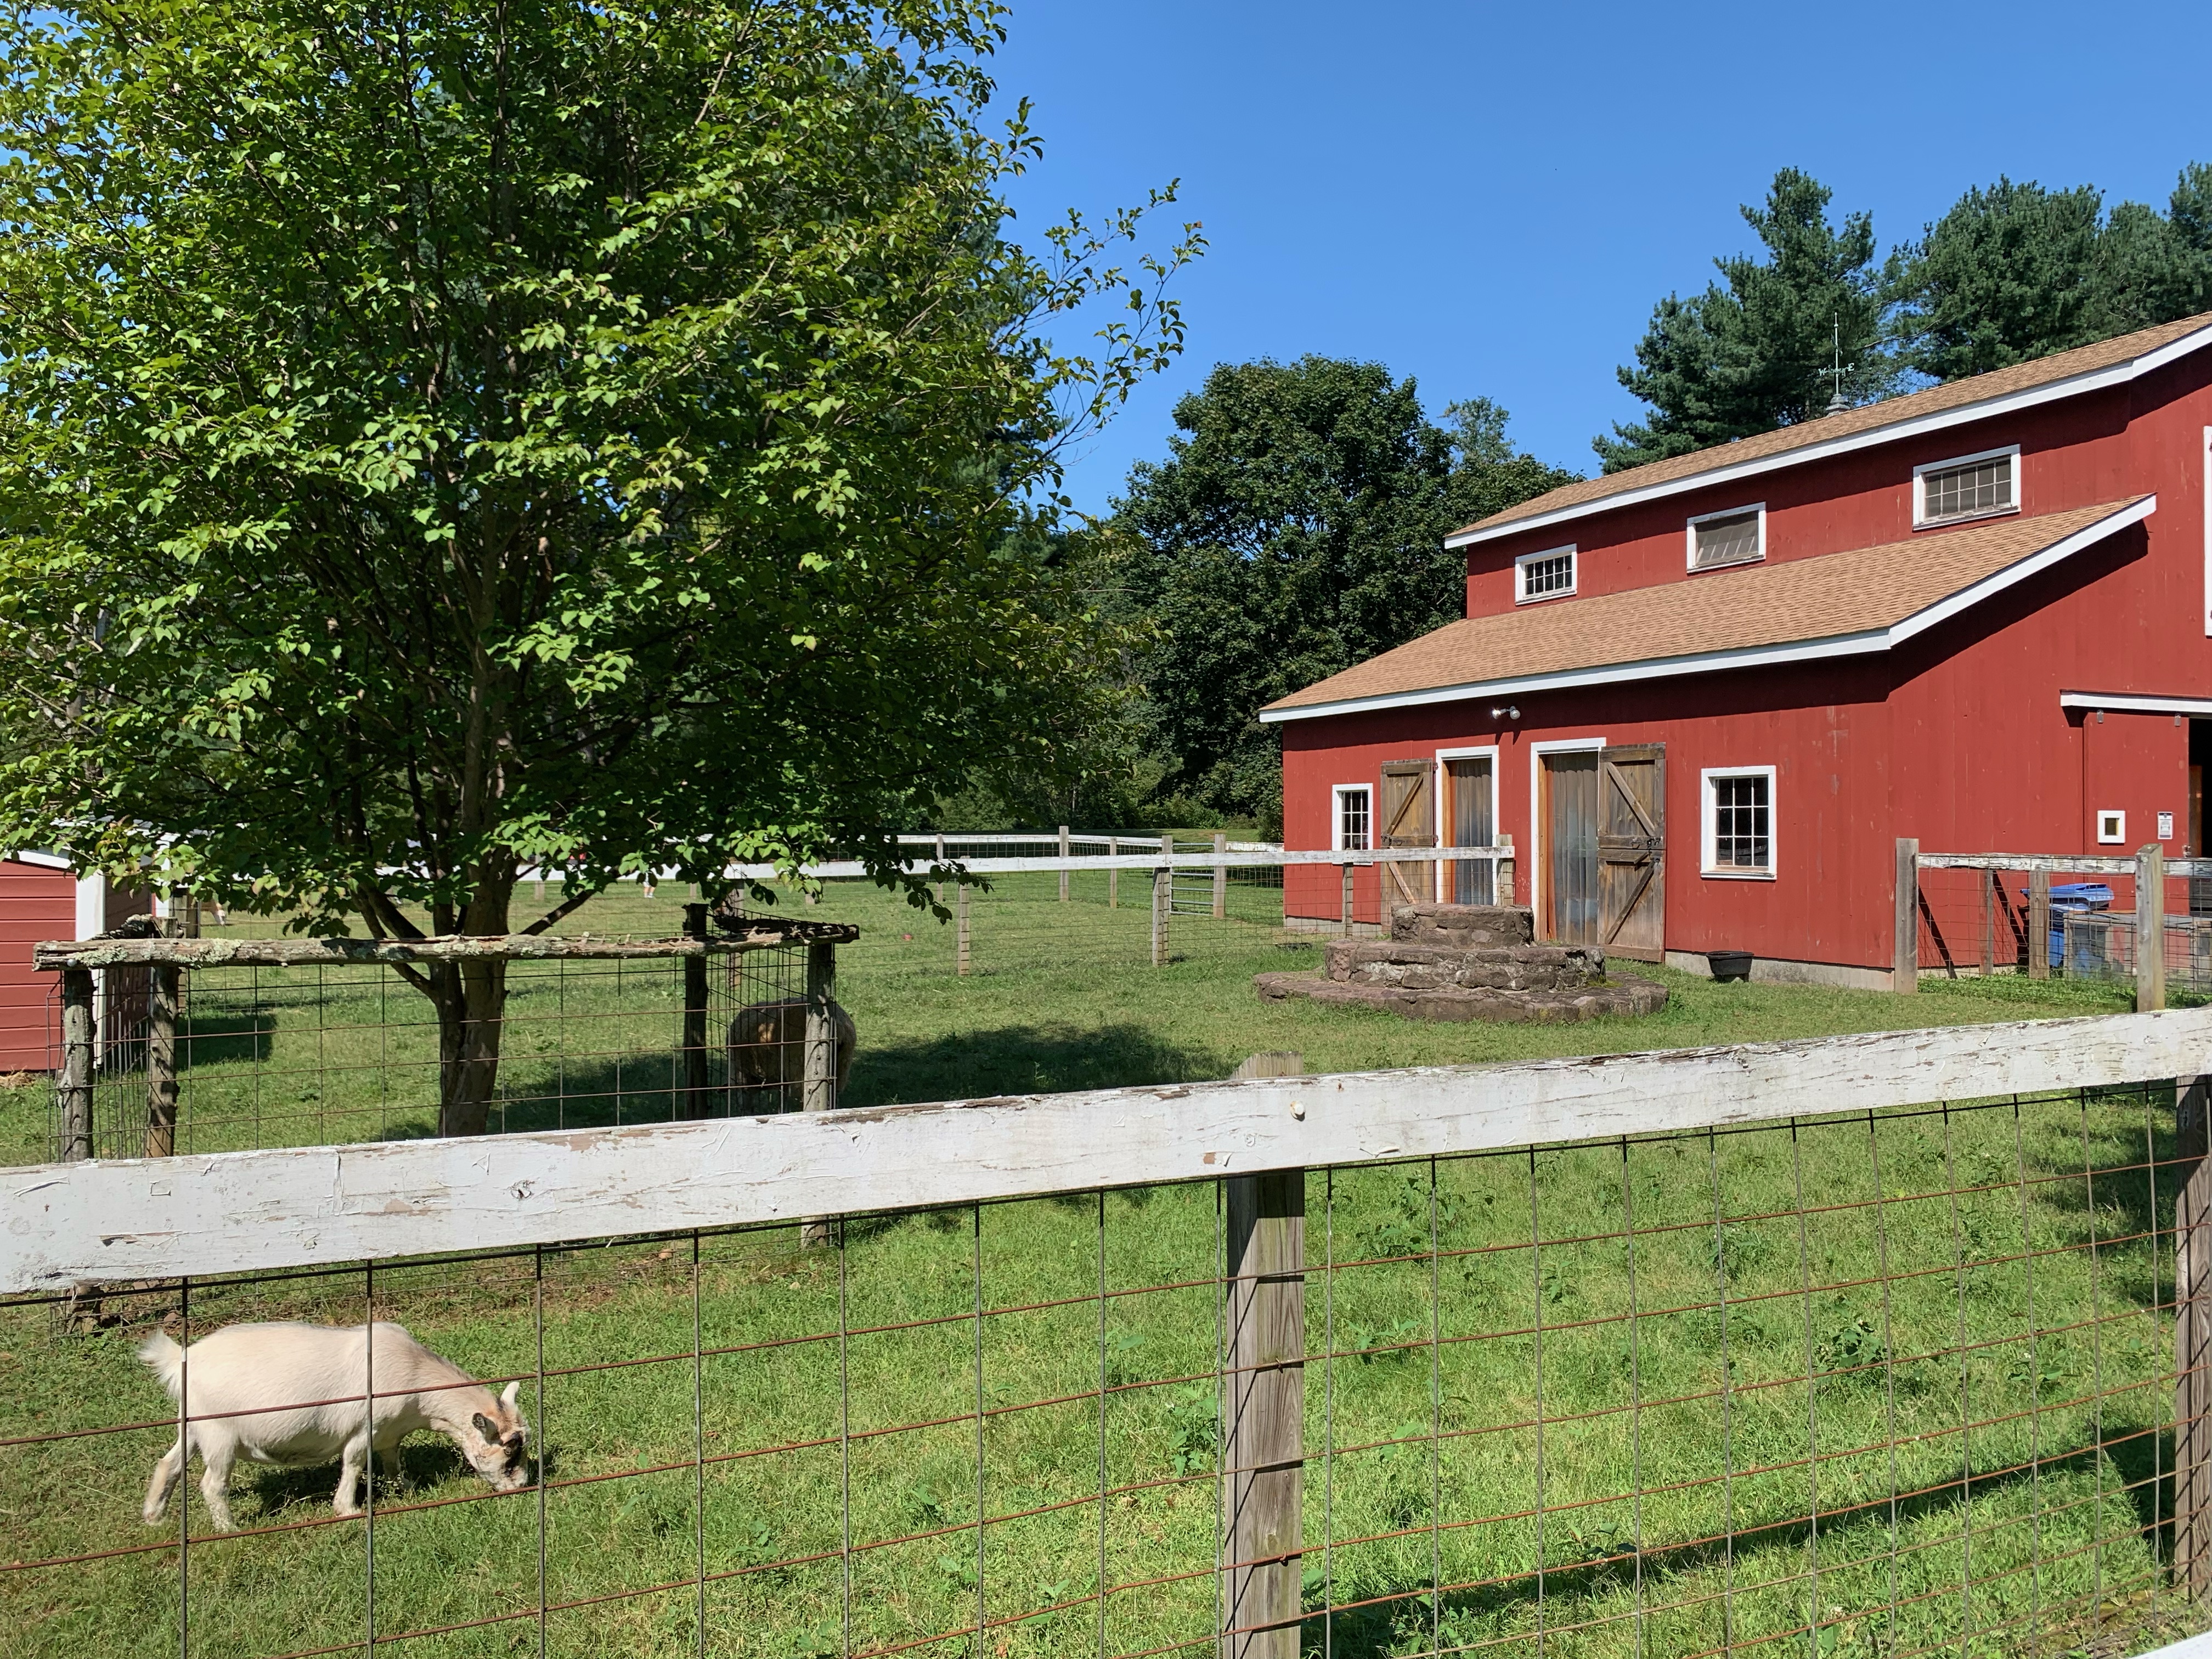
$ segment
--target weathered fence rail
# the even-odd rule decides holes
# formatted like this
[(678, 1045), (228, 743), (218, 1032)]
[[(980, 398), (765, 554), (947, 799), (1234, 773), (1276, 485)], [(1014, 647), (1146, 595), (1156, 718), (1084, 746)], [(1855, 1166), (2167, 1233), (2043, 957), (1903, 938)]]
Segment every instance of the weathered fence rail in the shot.
[(2212, 1073), (2212, 1008), (2136, 1016), (2014, 1023), (1534, 1062), (1132, 1088), (589, 1131), (252, 1151), (158, 1160), (106, 1160), (14, 1172), (8, 1226), (0, 1230), (0, 1291), (156, 1274), (273, 1270), (388, 1256), (562, 1243), (634, 1230), (741, 1225), (842, 1212), (896, 1211), (1311, 1166), (1455, 1154), (1608, 1135), (1718, 1127)]

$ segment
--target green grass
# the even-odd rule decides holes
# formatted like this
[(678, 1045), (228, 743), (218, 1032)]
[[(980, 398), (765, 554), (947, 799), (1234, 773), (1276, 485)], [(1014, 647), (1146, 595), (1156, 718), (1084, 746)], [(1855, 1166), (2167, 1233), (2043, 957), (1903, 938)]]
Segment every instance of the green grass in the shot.
[[(1309, 1177), (1307, 1604), (1336, 1603), (1332, 1650), (1353, 1659), (1459, 1650), (1627, 1658), (1737, 1647), (1790, 1656), (2014, 1652), (2036, 1623), (2045, 1653), (2130, 1651), (2187, 1619), (2164, 1587), (2161, 1476), (2170, 1467), (2171, 1270), (2154, 1229), (2170, 1222), (2171, 1097), (2150, 1090), (1930, 1113), (1356, 1170)], [(519, 1376), (553, 1477), (544, 1493), (546, 1600), (549, 1653), (691, 1652), (703, 1553), (709, 1652), (788, 1659), (841, 1650), (847, 1604), (839, 1559), (850, 1429), (853, 1646), (969, 1656), (980, 1481), (991, 1659), (1095, 1650), (1103, 1458), (1109, 1595), (1107, 1650), (1204, 1649), (1213, 1616), (1217, 1194), (1196, 1185), (853, 1223), (845, 1252), (800, 1250), (790, 1228), (707, 1237), (644, 1240), (525, 1257), (378, 1268), (376, 1307), (483, 1376)], [(1661, 1016), (1571, 1027), (1434, 1026), (1254, 997), (1250, 974), (1316, 957), (1263, 924), (1265, 893), (1231, 891), (1254, 921), (1176, 923), (1176, 963), (1150, 969), (1145, 915), (1004, 890), (975, 905), (975, 975), (955, 979), (943, 933), (878, 894), (843, 890), (809, 914), (861, 921), (839, 988), (862, 1034), (854, 1103), (1220, 1077), (1255, 1048), (1298, 1048), (1315, 1071), (1662, 1047), (2114, 1009), (2109, 987), (1933, 981), (1918, 1000), (1663, 977), (1674, 997)], [(0, 1441), (7, 1561), (94, 1555), (147, 1541), (136, 1508), (166, 1431), (36, 1437), (161, 1417), (166, 1406), (130, 1348), (179, 1303), (173, 1287), (109, 1296), (96, 1323), (31, 1305), (0, 1310)], [(298, 977), (269, 976), (222, 1017), (185, 1079), (206, 1143), (427, 1127), (426, 1033), (372, 1024), (365, 992), (313, 1002)], [(476, 1656), (536, 1651), (540, 1494), (490, 1499), (442, 1443), (418, 1437), (380, 1485), (374, 1593), (380, 1635), (501, 1620), (404, 1642), (399, 1652)], [(261, 1471), (234, 1483), (242, 1536), (191, 1544), (188, 1620), (194, 1654), (273, 1654), (361, 1643), (370, 1589), (362, 1523), (328, 1521), (332, 1471)], [(650, 973), (566, 978), (529, 989), (507, 1042), (513, 1121), (664, 1115), (673, 982)], [(174, 1547), (0, 1573), (0, 1622), (13, 1653), (157, 1655), (178, 1647)], [(358, 1320), (367, 1289), (356, 1273), (191, 1291), (194, 1329), (252, 1316)], [(594, 931), (665, 931), (678, 893), (580, 916)], [(9, 1100), (19, 1147), (45, 1134), (45, 1101)], [(394, 990), (381, 1015), (422, 1014)]]

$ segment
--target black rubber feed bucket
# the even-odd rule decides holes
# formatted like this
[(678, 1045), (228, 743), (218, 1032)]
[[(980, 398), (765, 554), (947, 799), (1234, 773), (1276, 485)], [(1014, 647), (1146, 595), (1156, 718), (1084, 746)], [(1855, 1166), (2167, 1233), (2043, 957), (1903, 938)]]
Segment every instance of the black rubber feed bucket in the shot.
[(1717, 981), (1744, 981), (1748, 980), (1754, 955), (1747, 951), (1718, 951), (1706, 953), (1711, 977)]

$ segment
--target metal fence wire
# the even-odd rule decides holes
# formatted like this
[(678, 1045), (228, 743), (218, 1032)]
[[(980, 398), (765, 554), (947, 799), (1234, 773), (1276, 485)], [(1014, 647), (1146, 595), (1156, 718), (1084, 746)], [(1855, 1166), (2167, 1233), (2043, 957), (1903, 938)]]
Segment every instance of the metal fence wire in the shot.
[[(2051, 893), (2045, 925), (2038, 928), (2032, 876), (2026, 870), (1922, 868), (1917, 880), (1917, 960), (1919, 969), (1956, 978), (2001, 972), (2102, 982), (2132, 982), (2136, 977), (2137, 882), (2134, 874), (2094, 868), (2087, 871), (2045, 871)], [(2212, 881), (2178, 875), (2161, 884), (2160, 928), (2166, 989), (2192, 995), (2212, 995)]]
[[(0, 1511), (9, 1516), (0, 1614), (19, 1655), (552, 1654), (1282, 1656), (1871, 1654), (2130, 1652), (2203, 1620), (2174, 1579), (2176, 1199), (2203, 1148), (2177, 1121), (2173, 1085), (2149, 1083), (1312, 1168), (1253, 1204), (1252, 1178), (1064, 1190), (1030, 1199), (840, 1217), (807, 1249), (797, 1222), (631, 1236), (296, 1271), (154, 1280), (0, 1304)], [(504, 1495), (477, 1481), (444, 1441), (416, 1437), (379, 1474), (367, 1515), (333, 1516), (328, 1471), (246, 1468), (233, 1484), (238, 1530), (217, 1534), (190, 1481), (157, 1527), (137, 1518), (143, 1481), (180, 1426), (132, 1349), (155, 1330), (187, 1342), (240, 1321), (395, 1322), (495, 1388), (516, 1382), (541, 1480)], [(1287, 1449), (1239, 1465), (1237, 1414), (1266, 1390), (1293, 1426)], [(1285, 1541), (1240, 1557), (1242, 1507), (1275, 1504)]]
[[(519, 960), (509, 963), (497, 1086), (487, 1126), (492, 1132), (594, 1127), (801, 1109), (807, 946), (793, 943), (690, 963), (672, 956), (607, 960)], [(437, 1133), (440, 1093), (439, 1025), (434, 1005), (390, 964), (347, 962), (335, 964), (194, 967), (178, 974), (179, 990), (172, 1060), (177, 1087), (170, 1150), (183, 1153), (376, 1139)], [(100, 969), (89, 1157), (149, 1156), (149, 1058), (153, 1048), (141, 967)], [(55, 1087), (45, 1146), (17, 1148), (9, 1163), (68, 1155), (60, 1019), (48, 1020)], [(686, 1007), (704, 1002), (704, 1032), (687, 1030)], [(112, 983), (133, 995), (122, 1018), (109, 1012), (123, 1002)], [(700, 977), (687, 1005), (686, 971)]]

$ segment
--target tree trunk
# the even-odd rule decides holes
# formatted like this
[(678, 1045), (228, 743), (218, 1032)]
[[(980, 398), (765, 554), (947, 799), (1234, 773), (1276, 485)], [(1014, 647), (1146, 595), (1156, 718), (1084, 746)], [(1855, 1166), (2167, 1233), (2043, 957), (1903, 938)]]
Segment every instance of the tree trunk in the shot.
[[(440, 1098), (438, 1133), (442, 1136), (477, 1135), (488, 1132), (490, 1103), (495, 1092), (503, 1029), (507, 963), (502, 960), (472, 959), (424, 963), (418, 970), (438, 1018)], [(511, 871), (484, 875), (474, 895), (456, 917), (450, 913), (434, 918), (434, 925), (469, 937), (503, 937), (511, 931), (509, 915), (515, 876)], [(389, 901), (376, 902), (388, 923), (405, 924)]]
[(495, 1091), (507, 991), (507, 963), (490, 959), (427, 964), (439, 1020), (440, 1058), (440, 1135), (477, 1135), (487, 1132), (489, 1104)]

